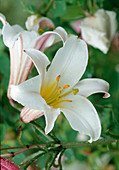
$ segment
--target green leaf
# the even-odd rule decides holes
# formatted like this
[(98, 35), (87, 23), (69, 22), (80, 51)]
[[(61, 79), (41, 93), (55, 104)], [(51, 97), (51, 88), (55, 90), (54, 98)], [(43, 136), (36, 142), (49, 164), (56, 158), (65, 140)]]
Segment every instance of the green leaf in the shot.
[(0, 23), (0, 27), (1, 29), (3, 25), (1, 21)]
[(5, 123), (3, 124), (4, 123), (0, 124), (0, 141), (3, 141), (5, 134), (6, 128), (5, 127)]
[(21, 153), (12, 158), (12, 162), (13, 160), (15, 164), (18, 165), (23, 161), (26, 157), (24, 153)]
[(61, 17), (63, 21), (64, 20), (68, 21), (77, 20), (83, 18), (85, 16), (83, 12), (79, 7), (80, 6), (68, 6), (63, 16)]
[(30, 164), (36, 160), (41, 156), (44, 155), (44, 152), (40, 150), (40, 151), (37, 152), (32, 154), (29, 156), (24, 160), (25, 162), (26, 163), (22, 164), (22, 168), (25, 170)]
[(51, 9), (52, 12), (54, 17), (59, 17), (63, 15), (66, 9), (66, 2), (61, 0), (57, 0), (59, 1), (55, 1), (54, 4)]
[(67, 162), (69, 162), (75, 160), (74, 151), (72, 149), (68, 149), (65, 151), (65, 155)]
[(75, 1), (73, 0), (67, 0), (65, 1), (71, 4)]
[(0, 72), (2, 73), (3, 77), (2, 76), (3, 81), (2, 79), (2, 84), (3, 84), (6, 90), (7, 90), (9, 79), (10, 70), (9, 69), (10, 62), (8, 57), (6, 53), (2, 53), (1, 55), (0, 53)]
[(1, 100), (4, 93), (4, 87), (0, 85), (0, 100)]
[(48, 157), (48, 154), (45, 154), (41, 156), (37, 161), (37, 167), (41, 167), (39, 168), (43, 169), (45, 168), (45, 164)]
[(46, 143), (50, 141), (48, 140), (47, 139), (39, 130), (39, 128), (37, 128), (37, 127), (33, 125), (32, 128), (34, 135), (34, 139), (38, 142), (39, 141), (41, 143)]
[(56, 153), (52, 154), (52, 158), (50, 162), (48, 163), (47, 170), (50, 170), (51, 166), (55, 163), (55, 160), (59, 152), (57, 151)]
[(36, 11), (36, 9), (34, 5), (30, 4), (29, 5), (28, 3), (27, 8), (30, 13), (35, 13)]

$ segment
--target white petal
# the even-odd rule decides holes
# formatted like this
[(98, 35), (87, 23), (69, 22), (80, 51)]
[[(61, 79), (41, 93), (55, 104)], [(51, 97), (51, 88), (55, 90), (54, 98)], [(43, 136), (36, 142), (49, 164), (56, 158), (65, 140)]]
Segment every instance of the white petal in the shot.
[(97, 12), (95, 14), (94, 18), (96, 18), (95, 21), (96, 21), (95, 24), (98, 24), (94, 26), (94, 23), (92, 21), (92, 26), (93, 26), (96, 28), (98, 28), (96, 29), (102, 32), (104, 32), (108, 35), (105, 35), (108, 37), (110, 30), (109, 32), (110, 23), (109, 18), (105, 10), (104, 9), (101, 9), (97, 10)]
[[(20, 73), (22, 73), (21, 69), (23, 61), (22, 59), (23, 47), (23, 43), (22, 38), (23, 37), (19, 36), (18, 40), (16, 40), (13, 47), (11, 48), (10, 49), (10, 77), (9, 81), (8, 92), (7, 94), (9, 99), (11, 98), (10, 95), (10, 86), (11, 84), (18, 85), (22, 76), (23, 78), (24, 76), (24, 74), (25, 70), (22, 75), (21, 77), (20, 75)], [(25, 77), (26, 79), (26, 76)]]
[(40, 51), (39, 51), (35, 49), (26, 49), (25, 51), (26, 55), (27, 53), (28, 55), (32, 60), (38, 72), (38, 73), (42, 75), (43, 78), (46, 70), (46, 68), (50, 63), (50, 62), (46, 55)]
[(13, 85), (11, 85), (11, 92), (10, 94), (13, 99), (19, 103), (29, 108), (36, 110), (42, 110), (44, 109), (44, 105), (46, 104), (45, 100), (40, 96), (41, 78), (40, 74), (39, 76), (37, 76), (24, 82), (17, 86)]
[(96, 48), (100, 49), (103, 53), (107, 53), (108, 50), (110, 45), (110, 22), (109, 17), (106, 12), (102, 9), (101, 9), (97, 11), (94, 16), (88, 17), (83, 20), (80, 26), (83, 39), (90, 45), (91, 45)]
[(55, 109), (47, 105), (45, 108), (44, 113), (45, 118), (46, 122), (45, 133), (47, 134), (53, 129), (54, 125), (55, 122), (57, 118), (60, 113), (60, 109), (58, 108), (59, 109)]
[(106, 54), (109, 48), (110, 44), (109, 40), (106, 38), (106, 34), (95, 29), (87, 26), (83, 26), (82, 24), (81, 29), (81, 31), (83, 39), (90, 45), (91, 45), (96, 48), (100, 49), (102, 52)]
[(6, 18), (5, 17), (1, 12), (0, 14), (0, 21), (1, 21), (4, 26), (5, 24)]
[[(58, 33), (56, 39), (55, 38), (55, 43), (61, 41), (62, 39), (62, 42), (65, 42), (67, 38), (67, 33), (64, 28), (60, 27), (58, 27), (53, 31), (57, 33)], [(58, 34), (59, 34), (59, 35), (58, 36)]]
[(43, 28), (44, 29), (47, 27), (53, 29), (54, 29), (54, 25), (52, 21), (48, 18), (47, 17), (43, 17), (39, 18), (37, 14), (36, 15), (32, 15), (28, 17), (26, 23), (25, 24), (27, 29), (29, 30), (33, 30), (37, 32), (38, 32), (39, 27)]
[(52, 34), (56, 34), (52, 31), (47, 31), (49, 32), (46, 32), (40, 36), (38, 37), (35, 47), (35, 49), (37, 49), (44, 52), (48, 47), (52, 46), (55, 39), (55, 36)]
[(35, 49), (37, 49), (41, 51), (45, 51), (47, 48), (51, 46), (57, 42), (62, 41), (64, 43), (67, 38), (67, 34), (65, 30), (61, 27), (57, 27), (54, 31), (48, 31), (43, 34), (42, 35), (38, 37), (36, 45), (35, 44)]
[(109, 88), (109, 82), (108, 84), (105, 80), (94, 78), (87, 78), (89, 79), (84, 79), (78, 82), (74, 88), (74, 89), (77, 88), (79, 89), (79, 93), (78, 94), (82, 96), (87, 97), (93, 94), (98, 93), (104, 93), (108, 95), (108, 97), (110, 96), (108, 92)]
[(60, 48), (57, 52), (52, 62), (47, 74), (47, 82), (51, 82), (51, 83), (55, 81), (57, 76), (60, 75), (61, 77), (59, 81), (59, 86), (63, 86), (67, 84), (71, 86), (70, 87), (74, 86), (76, 84), (83, 74), (86, 68), (88, 59), (88, 52), (86, 43), (82, 40), (79, 39), (75, 36), (71, 36), (71, 37), (67, 39), (65, 44), (64, 47)]
[(110, 39), (112, 42), (112, 38), (113, 39), (117, 29), (117, 24), (116, 17), (116, 13), (112, 11), (106, 11), (106, 12), (108, 15), (110, 19)]
[(32, 29), (35, 24), (34, 25), (35, 22), (33, 21), (37, 20), (38, 15), (32, 15), (28, 17), (25, 23), (25, 25), (27, 29), (28, 30), (32, 30)]
[(23, 30), (23, 28), (18, 25), (13, 25), (15, 26), (8, 25), (10, 24), (6, 22), (4, 26), (3, 27), (2, 32), (3, 36), (3, 40), (6, 46), (10, 48), (12, 48), (15, 42), (16, 41), (20, 34)]
[(25, 122), (23, 123), (27, 123), (31, 122), (31, 121), (36, 119), (42, 116), (44, 112), (40, 110), (36, 110), (30, 109), (26, 107), (24, 107), (21, 111), (20, 115), (21, 119), (21, 121)]
[(99, 118), (97, 112), (91, 102), (87, 99), (82, 96), (78, 95), (70, 95), (63, 98), (65, 100), (70, 99), (68, 100), (72, 100), (72, 102), (64, 102), (60, 103), (60, 106), (61, 110), (64, 114), (68, 120), (71, 126), (74, 130), (79, 131), (79, 133), (90, 136), (90, 142), (98, 140), (100, 136), (101, 132), (101, 126)]
[(38, 37), (38, 34), (34, 31), (25, 31), (25, 30), (20, 34), (22, 35), (23, 43), (23, 47), (24, 49), (29, 48), (34, 48)]
[[(10, 68), (10, 78), (8, 90), (8, 98), (10, 98), (9, 92), (10, 94), (10, 88), (9, 88), (11, 84), (17, 85), (25, 81), (27, 78), (32, 67), (33, 63), (31, 59), (29, 58), (27, 54), (23, 52), (24, 48), (29, 47), (29, 48), (33, 48), (35, 44), (35, 41), (36, 35), (34, 35), (34, 32), (22, 31), (22, 32), (18, 38), (15, 42), (12, 48), (10, 48), (10, 63), (11, 61)], [(33, 42), (31, 43), (28, 42)]]

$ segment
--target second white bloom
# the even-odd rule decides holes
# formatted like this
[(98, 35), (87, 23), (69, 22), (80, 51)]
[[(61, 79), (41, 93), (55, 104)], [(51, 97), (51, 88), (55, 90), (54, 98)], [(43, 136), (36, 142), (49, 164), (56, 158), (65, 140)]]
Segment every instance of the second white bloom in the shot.
[(113, 39), (116, 32), (117, 27), (116, 14), (115, 12), (111, 11), (106, 11), (102, 9), (99, 9), (95, 14), (94, 16), (90, 16), (85, 18), (81, 23), (80, 25), (81, 31), (82, 36), (85, 41), (90, 45), (91, 45), (96, 48), (100, 49), (103, 53), (107, 53), (107, 52), (109, 49), (112, 39)]

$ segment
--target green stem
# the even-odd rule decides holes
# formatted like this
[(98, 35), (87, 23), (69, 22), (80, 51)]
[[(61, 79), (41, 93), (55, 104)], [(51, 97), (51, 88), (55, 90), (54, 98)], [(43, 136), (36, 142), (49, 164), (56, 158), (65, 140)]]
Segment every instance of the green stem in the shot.
[(45, 14), (48, 12), (52, 5), (55, 0), (51, 0), (44, 11), (44, 15)]
[[(52, 143), (52, 148), (54, 147), (56, 148), (62, 146), (62, 147), (67, 149), (70, 148), (86, 147), (88, 146), (91, 147), (99, 145), (103, 145), (112, 143), (113, 142), (119, 142), (119, 140), (110, 138), (108, 139), (100, 139), (97, 141), (91, 143), (85, 142), (76, 142), (72, 143), (74, 142), (68, 143), (62, 142), (59, 144), (55, 144), (53, 145)], [(3, 148), (1, 148), (2, 152), (4, 150), (15, 149), (30, 148), (28, 149), (32, 148), (36, 148), (41, 147), (45, 148), (47, 144), (39, 144), (37, 145), (29, 145), (25, 147), (24, 146), (20, 147)]]
[(99, 139), (98, 141), (90, 143), (85, 142), (81, 142), (69, 143), (61, 143), (62, 147), (67, 149), (70, 148), (84, 147), (88, 147), (87, 146), (91, 147), (99, 145), (109, 144), (110, 143), (119, 141), (119, 140), (116, 140), (111, 138), (109, 139)]
[(44, 147), (42, 148), (46, 147), (46, 144), (42, 144), (38, 145), (30, 145), (18, 147), (10, 147), (4, 148), (0, 148), (1, 151), (13, 149), (19, 149), (28, 148), (29, 149), (33, 148)]

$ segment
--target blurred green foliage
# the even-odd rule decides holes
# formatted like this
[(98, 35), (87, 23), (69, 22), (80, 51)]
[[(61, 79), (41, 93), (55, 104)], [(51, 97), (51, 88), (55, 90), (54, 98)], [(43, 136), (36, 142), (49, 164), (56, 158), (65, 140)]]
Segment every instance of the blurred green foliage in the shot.
[[(55, 0), (47, 12), (48, 13), (43, 13), (49, 4), (50, 0), (41, 1), (37, 0), (34, 1), (30, 0), (0, 0), (0, 12), (6, 16), (7, 20), (10, 24), (19, 24), (25, 28), (25, 22), (27, 17), (35, 12), (42, 16), (43, 15), (47, 16), (53, 20), (56, 26), (60, 25), (66, 29), (68, 33), (72, 33), (76, 34), (72, 29), (70, 25), (70, 21), (85, 17), (83, 11), (94, 12), (98, 8), (103, 8), (107, 10), (112, 10), (116, 11), (117, 15), (118, 27), (119, 32), (119, 4), (118, 0), (95, 0), (91, 1), (85, 0)], [(102, 128), (102, 137), (108, 138), (112, 134), (119, 137), (119, 50), (118, 52), (110, 50), (106, 55), (97, 49), (92, 48), (94, 47), (89, 47), (89, 63), (86, 71), (83, 78), (88, 77), (95, 77), (99, 78), (104, 79), (110, 83), (110, 91), (111, 97), (108, 99), (103, 99), (101, 94), (96, 94), (90, 97), (91, 102), (93, 103), (97, 110), (99, 114), (101, 120)], [(15, 122), (20, 119), (20, 115), (18, 111), (11, 106), (7, 97), (7, 89), (9, 80), (10, 68), (10, 63), (9, 50), (4, 45), (2, 39), (0, 39), (0, 114), (1, 112), (0, 119), (0, 136), (2, 147), (20, 146), (20, 145), (17, 139), (18, 135), (18, 130), (15, 126)], [(69, 164), (76, 160), (80, 162), (86, 163), (91, 169), (103, 169), (104, 165), (107, 166), (113, 165), (115, 169), (119, 169), (119, 144), (118, 142), (114, 144), (102, 145), (91, 147), (84, 147), (73, 149), (66, 150), (65, 155), (65, 164)], [(79, 132), (72, 130), (68, 122), (62, 114), (58, 118), (55, 124), (53, 131), (58, 139), (64, 142), (73, 142), (78, 141), (77, 136)], [(18, 124), (22, 125), (22, 142), (26, 145), (41, 143), (45, 140), (38, 129), (31, 124), (24, 124), (20, 122)], [(30, 151), (22, 153), (12, 158), (18, 166), (26, 157), (35, 153), (35, 150)], [(43, 169), (48, 158), (48, 154), (46, 154), (37, 159), (36, 165), (42, 169)], [(51, 62), (56, 51), (62, 44), (58, 44), (50, 48), (46, 52)], [(40, 124), (43, 128), (45, 126), (44, 116), (33, 122)], [(108, 154), (107, 164), (103, 164), (103, 155)], [(36, 73), (34, 68), (31, 77)], [(106, 134), (107, 130), (109, 131), (108, 135)], [(91, 4), (94, 4), (93, 8)]]

